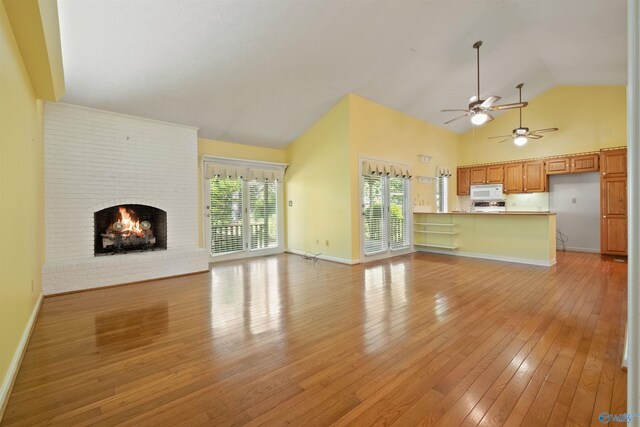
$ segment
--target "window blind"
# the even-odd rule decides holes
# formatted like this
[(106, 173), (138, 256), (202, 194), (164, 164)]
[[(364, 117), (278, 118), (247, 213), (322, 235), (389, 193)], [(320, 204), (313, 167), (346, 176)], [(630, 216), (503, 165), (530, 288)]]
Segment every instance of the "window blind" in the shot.
[(239, 251), (243, 250), (244, 235), (243, 224), (243, 181), (239, 178), (214, 178), (210, 180), (210, 196), (211, 254), (221, 254)]
[(373, 254), (387, 250), (387, 233), (385, 225), (386, 221), (386, 216), (384, 202), (384, 178), (379, 176), (364, 176), (363, 203), (364, 229), (364, 251), (365, 255)]
[(248, 184), (249, 198), (249, 218), (251, 231), (250, 234), (250, 246), (251, 250), (270, 248), (278, 246), (277, 233), (278, 218), (277, 217), (277, 182), (250, 181)]
[(389, 203), (390, 237), (390, 245), (391, 249), (400, 249), (409, 246), (408, 219), (408, 189), (409, 181), (401, 178), (389, 178)]

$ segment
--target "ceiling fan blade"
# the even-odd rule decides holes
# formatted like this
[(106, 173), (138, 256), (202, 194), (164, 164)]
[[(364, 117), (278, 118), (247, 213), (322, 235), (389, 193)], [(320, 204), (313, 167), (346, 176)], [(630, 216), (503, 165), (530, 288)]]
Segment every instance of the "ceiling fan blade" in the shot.
[(556, 128), (545, 128), (547, 129), (542, 129), (533, 131), (531, 132), (538, 133), (542, 133), (558, 131), (560, 129)]
[(506, 141), (512, 140), (511, 136), (509, 137), (498, 142), (498, 143), (502, 143)]
[(511, 135), (505, 135), (501, 136), (498, 136), (488, 137), (488, 139), (506, 138), (510, 138), (513, 136)]
[(532, 139), (539, 139), (543, 137), (542, 135), (537, 135), (534, 133), (529, 133), (531, 134), (527, 135), (527, 138)]
[(489, 108), (496, 102), (502, 98), (498, 96), (489, 96), (481, 105), (480, 103), (480, 108), (484, 109), (488, 109)]
[(522, 108), (526, 107), (528, 104), (528, 102), (517, 102), (519, 103), (514, 103), (498, 105), (494, 105), (489, 109), (493, 111), (508, 110), (506, 109)]
[(443, 109), (445, 110), (441, 110), (441, 112), (464, 112), (468, 113), (471, 111), (467, 109)]
[(488, 118), (485, 123), (487, 123), (495, 119), (494, 118), (491, 114), (489, 114), (487, 113)]
[(452, 119), (448, 121), (444, 122), (444, 124), (448, 124), (455, 121), (468, 116), (470, 114), (466, 114), (459, 116)]

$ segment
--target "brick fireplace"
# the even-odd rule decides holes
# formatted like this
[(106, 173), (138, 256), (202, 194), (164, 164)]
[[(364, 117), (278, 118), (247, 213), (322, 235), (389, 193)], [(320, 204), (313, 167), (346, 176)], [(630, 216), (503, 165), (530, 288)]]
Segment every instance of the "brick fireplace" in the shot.
[[(197, 130), (193, 128), (65, 104), (45, 104), (45, 264), (43, 268), (43, 294), (53, 294), (208, 270), (208, 252), (198, 246), (197, 141)], [(130, 224), (122, 218), (120, 208), (124, 208)]]

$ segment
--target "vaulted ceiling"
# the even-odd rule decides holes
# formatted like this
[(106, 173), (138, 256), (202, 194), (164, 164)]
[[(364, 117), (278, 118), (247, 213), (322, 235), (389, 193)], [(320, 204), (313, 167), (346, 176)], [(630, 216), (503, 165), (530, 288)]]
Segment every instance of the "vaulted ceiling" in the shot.
[(451, 125), (441, 125), (453, 115), (439, 112), (444, 108), (465, 108), (469, 97), (476, 92), (474, 41), (481, 40), (481, 96), (500, 95), (504, 103), (517, 100), (516, 83), (525, 82), (524, 99), (529, 99), (557, 85), (626, 85), (626, 0), (432, 0), (428, 1), (246, 0), (242, 1), (190, 0), (119, 1), (115, 0), (58, 0), (67, 92), (62, 101), (106, 110), (199, 127), (203, 137), (263, 146), (284, 147), (302, 133), (343, 96), (350, 92), (460, 133), (470, 128), (466, 119)]

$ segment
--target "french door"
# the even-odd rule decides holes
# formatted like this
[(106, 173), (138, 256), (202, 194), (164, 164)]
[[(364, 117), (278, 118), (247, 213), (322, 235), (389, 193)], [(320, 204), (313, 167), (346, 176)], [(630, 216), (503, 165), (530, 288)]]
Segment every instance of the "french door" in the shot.
[(409, 184), (409, 180), (397, 177), (379, 176), (362, 176), (362, 245), (364, 257), (379, 256), (389, 256), (392, 252), (409, 249), (411, 243), (410, 239)]
[(247, 180), (241, 177), (231, 178), (214, 177), (209, 179), (208, 204), (205, 208), (207, 229), (207, 243), (212, 257), (236, 257), (260, 255), (281, 252), (281, 238), (280, 197), (280, 183), (275, 181)]

